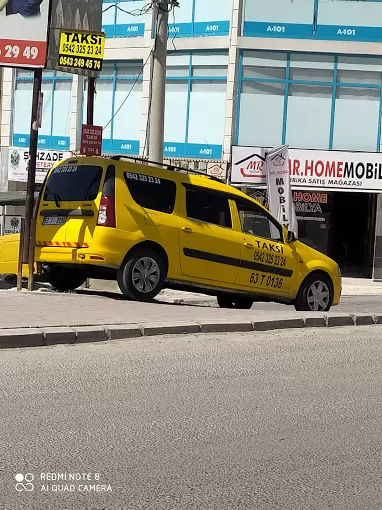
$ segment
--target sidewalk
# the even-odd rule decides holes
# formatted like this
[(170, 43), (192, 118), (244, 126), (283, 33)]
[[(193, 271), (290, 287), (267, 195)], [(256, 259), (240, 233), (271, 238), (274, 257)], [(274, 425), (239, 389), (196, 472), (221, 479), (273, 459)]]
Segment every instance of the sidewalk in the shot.
[[(279, 319), (300, 318), (307, 316), (319, 317), (355, 314), (360, 313), (360, 308), (343, 311), (334, 306), (329, 313), (304, 313), (296, 312), (293, 306), (289, 306), (264, 303), (255, 304), (251, 310), (228, 310), (215, 307), (216, 300), (207, 296), (200, 296), (201, 301), (193, 305), (188, 302), (183, 307), (173, 303), (175, 295), (185, 297), (186, 293), (173, 293), (166, 291), (153, 303), (142, 303), (125, 300), (120, 294), (100, 293), (84, 290), (78, 293), (72, 293), (62, 294), (43, 290), (32, 292), (23, 291), (19, 293), (13, 289), (0, 292), (0, 328), (20, 328), (62, 326), (80, 326), (114, 324), (137, 324), (142, 325), (156, 323), (165, 323), (169, 324), (186, 321), (196, 323), (207, 321), (247, 321), (251, 322), (265, 320), (270, 321)], [(382, 315), (382, 305), (363, 313)], [(205, 306), (205, 300), (212, 300), (215, 306)], [(195, 299), (195, 295), (190, 294), (190, 300)]]
[(97, 294), (91, 291), (63, 294), (41, 290), (32, 293), (25, 291), (19, 293), (15, 289), (0, 291), (0, 349), (44, 346), (126, 339), (169, 334), (206, 333), (235, 333), (278, 330), (309, 327), (315, 328), (320, 327), (372, 325), (382, 325), (382, 307), (378, 306), (364, 310), (359, 306), (341, 310), (334, 307), (329, 313), (297, 313), (292, 306), (277, 305), (264, 303), (256, 305), (250, 310), (228, 310), (202, 304), (192, 305), (177, 305), (163, 302), (164, 299), (172, 299), (165, 295), (160, 302), (144, 303), (126, 301), (121, 295), (104, 293)]

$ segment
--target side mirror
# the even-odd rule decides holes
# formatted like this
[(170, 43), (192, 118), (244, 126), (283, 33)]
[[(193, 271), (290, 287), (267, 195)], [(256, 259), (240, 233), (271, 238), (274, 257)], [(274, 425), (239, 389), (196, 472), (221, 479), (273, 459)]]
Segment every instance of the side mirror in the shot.
[(288, 231), (287, 238), (287, 242), (290, 243), (297, 241), (297, 238), (294, 232), (290, 231)]

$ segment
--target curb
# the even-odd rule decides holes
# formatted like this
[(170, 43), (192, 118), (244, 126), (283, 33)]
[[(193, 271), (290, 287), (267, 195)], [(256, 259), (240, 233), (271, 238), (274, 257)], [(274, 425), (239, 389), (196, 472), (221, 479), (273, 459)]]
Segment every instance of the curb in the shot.
[(279, 330), (309, 328), (320, 328), (352, 326), (382, 325), (382, 315), (371, 314), (349, 315), (325, 315), (321, 316), (309, 315), (298, 318), (282, 318), (274, 320), (244, 321), (211, 321), (201, 322), (149, 323), (142, 325), (136, 324), (93, 326), (31, 328), (5, 329), (0, 330), (0, 349), (52, 346), (63, 344), (72, 345), (82, 343), (90, 343), (141, 338), (165, 335), (177, 335), (203, 333), (228, 333), (261, 332)]

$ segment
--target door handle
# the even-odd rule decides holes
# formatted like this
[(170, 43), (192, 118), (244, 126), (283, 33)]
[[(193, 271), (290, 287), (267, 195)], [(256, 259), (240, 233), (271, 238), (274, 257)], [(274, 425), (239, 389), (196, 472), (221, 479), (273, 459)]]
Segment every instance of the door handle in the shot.
[(188, 227), (182, 227), (182, 230), (187, 233), (192, 233), (192, 229)]
[(254, 248), (254, 245), (253, 245), (249, 243), (246, 243), (245, 241), (244, 245), (245, 247), (250, 249)]

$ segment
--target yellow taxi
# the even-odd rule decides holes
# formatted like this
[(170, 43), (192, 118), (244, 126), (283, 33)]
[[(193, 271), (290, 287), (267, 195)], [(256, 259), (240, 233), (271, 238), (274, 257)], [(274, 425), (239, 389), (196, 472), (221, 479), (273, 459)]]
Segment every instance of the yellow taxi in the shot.
[(122, 157), (107, 158), (79, 156), (57, 163), (49, 172), (41, 193), (37, 219), (35, 260), (43, 270), (47, 281), (58, 290), (67, 291), (77, 289), (89, 278), (116, 279), (123, 294), (130, 300), (150, 301), (164, 288), (194, 291), (216, 296), (221, 308), (250, 308), (256, 301), (272, 301), (294, 305), (298, 311), (326, 311), (339, 302), (341, 293), (341, 274), (338, 266), (333, 260), (298, 241), (292, 233), (278, 223), (258, 202), (239, 191), (211, 177), (142, 164)]

